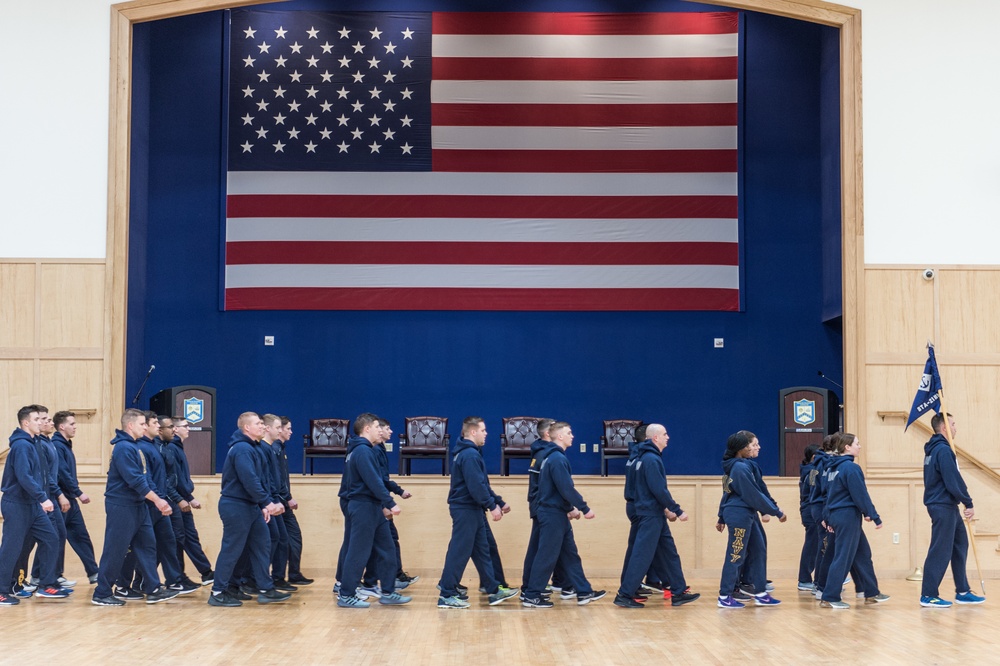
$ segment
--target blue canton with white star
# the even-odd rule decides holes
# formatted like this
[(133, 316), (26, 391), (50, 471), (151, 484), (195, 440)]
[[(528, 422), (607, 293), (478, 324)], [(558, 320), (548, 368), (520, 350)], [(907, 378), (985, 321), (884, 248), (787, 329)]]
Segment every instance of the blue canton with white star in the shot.
[(236, 10), (231, 12), (230, 55), (228, 171), (426, 171), (431, 169), (430, 137), (431, 15), (426, 13), (363, 13), (271, 12)]

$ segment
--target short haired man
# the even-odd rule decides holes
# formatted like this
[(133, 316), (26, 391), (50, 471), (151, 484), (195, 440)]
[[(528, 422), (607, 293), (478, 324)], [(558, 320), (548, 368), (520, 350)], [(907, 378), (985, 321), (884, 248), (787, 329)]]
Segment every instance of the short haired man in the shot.
[[(42, 565), (40, 573), (42, 584), (38, 589), (39, 597), (66, 598), (72, 591), (59, 587), (57, 582), (56, 553), (58, 538), (47, 514), (55, 509), (40, 480), (42, 476), (42, 465), (33, 439), (40, 433), (41, 425), (37, 406), (25, 406), (17, 412), (18, 427), (14, 429), (9, 441), (10, 448), (5, 462), (0, 490), (0, 508), (4, 517), (0, 547), (0, 581), (8, 581), (14, 576), (16, 563), (27, 539), (38, 541)], [(16, 605), (20, 601), (8, 589), (0, 591), (0, 605)]]
[(638, 444), (635, 458), (630, 460), (626, 472), (626, 485), (631, 487), (634, 500), (635, 531), (631, 554), (622, 573), (621, 586), (614, 601), (615, 605), (627, 608), (644, 608), (636, 599), (641, 581), (652, 564), (656, 560), (656, 570), (664, 572), (671, 585), (672, 605), (679, 606), (697, 600), (701, 595), (688, 592), (677, 550), (667, 522), (668, 516), (684, 522), (689, 517), (673, 499), (667, 488), (662, 455), (669, 439), (665, 426), (653, 423), (647, 427), (646, 434), (648, 439)]
[(229, 591), (236, 567), (244, 549), (248, 549), (251, 572), (259, 593), (256, 601), (261, 604), (288, 600), (291, 595), (275, 589), (269, 571), (270, 540), (267, 523), (281, 507), (273, 502), (262, 482), (264, 473), (262, 456), (258, 451), (264, 428), (262, 419), (255, 412), (244, 412), (237, 420), (238, 431), (234, 432), (223, 468), (219, 513), (223, 526), (222, 542), (216, 566), (212, 592), (208, 600), (209, 605), (230, 607), (241, 606), (242, 602)]
[[(45, 480), (48, 497), (59, 510), (47, 514), (59, 539), (56, 556), (57, 580), (61, 587), (72, 588), (77, 583), (63, 578), (66, 539), (66, 528), (63, 514), (69, 510), (70, 504), (59, 485), (60, 464), (58, 451), (51, 438), (55, 431), (55, 428), (47, 407), (35, 404), (39, 414), (40, 424), (40, 432), (35, 438), (41, 462), (45, 468)], [(29, 589), (39, 583), (40, 568), (39, 555), (36, 551), (32, 566)], [(25, 567), (33, 544), (29, 540), (25, 545), (19, 564)]]
[(269, 490), (272, 501), (282, 507), (281, 513), (272, 516), (268, 524), (271, 543), (270, 561), (272, 578), (276, 589), (292, 593), (298, 589), (285, 579), (290, 542), (284, 519), (285, 506), (282, 498), (289, 494), (285, 476), (281, 471), (280, 453), (280, 440), (281, 422), (280, 417), (272, 414), (265, 414), (262, 418), (264, 425), (264, 433), (261, 443), (261, 450), (265, 455), (265, 487)]
[(147, 434), (147, 417), (141, 410), (127, 408), (121, 417), (121, 428), (115, 432), (105, 494), (106, 524), (104, 545), (99, 566), (97, 587), (92, 598), (92, 604), (104, 606), (123, 606), (125, 601), (114, 596), (112, 586), (118, 579), (127, 553), (130, 548), (135, 555), (137, 569), (142, 577), (142, 589), (147, 604), (159, 603), (174, 597), (179, 593), (161, 585), (156, 566), (156, 541), (149, 512), (145, 505), (148, 500), (164, 517), (172, 512), (168, 502), (155, 493), (149, 486), (147, 461), (136, 440)]
[[(932, 521), (932, 534), (927, 556), (925, 561), (920, 602), (921, 606), (935, 608), (948, 608), (953, 603), (939, 597), (939, 586), (950, 563), (956, 591), (956, 604), (982, 604), (986, 598), (972, 593), (966, 571), (969, 541), (963, 519), (972, 519), (975, 514), (973, 501), (963, 478), (958, 469), (956, 456), (949, 442), (958, 432), (952, 415), (939, 412), (932, 417), (931, 425), (935, 433), (925, 445), (924, 472), (924, 503)], [(964, 512), (959, 510), (960, 503), (965, 506)]]
[(53, 424), (56, 430), (52, 438), (60, 459), (58, 481), (60, 488), (70, 504), (69, 510), (63, 514), (68, 542), (81, 560), (90, 584), (96, 584), (98, 567), (92, 542), (79, 504), (88, 504), (90, 500), (89, 496), (81, 490), (77, 476), (77, 465), (72, 446), (77, 429), (75, 414), (70, 411), (60, 411), (53, 416)]
[[(555, 420), (547, 418), (543, 418), (538, 421), (536, 429), (538, 437), (532, 444), (530, 449), (531, 461), (529, 465), (527, 498), (531, 523), (531, 528), (522, 571), (522, 589), (521, 600), (524, 600), (523, 590), (527, 588), (532, 564), (537, 553), (538, 539), (538, 525), (537, 516), (538, 482), (541, 465), (551, 452), (555, 450), (555, 444), (551, 442), (550, 429)], [(561, 561), (557, 561), (553, 573), (552, 578), (554, 585), (562, 590), (565, 584)]]
[(449, 510), (452, 520), (452, 532), (439, 585), (440, 595), (438, 601), (438, 608), (465, 609), (470, 605), (458, 592), (457, 587), (464, 570), (471, 557), (480, 573), (482, 585), (489, 598), (490, 605), (496, 605), (517, 594), (516, 590), (501, 586), (495, 577), (483, 515), (484, 511), (490, 513), (494, 521), (501, 520), (503, 512), (490, 486), (480, 448), (485, 444), (487, 432), (483, 418), (471, 416), (463, 420), (462, 436), (455, 445), (448, 498)]
[[(183, 446), (190, 434), (190, 426), (185, 418), (174, 416), (168, 420), (173, 427), (173, 435), (170, 439), (168, 450), (172, 453), (175, 466), (176, 488), (183, 501), (179, 503), (179, 515), (171, 515), (172, 522), (178, 547), (178, 560), (182, 573), (184, 572), (184, 556), (185, 552), (195, 566), (201, 576), (201, 586), (211, 585), (214, 580), (214, 572), (210, 561), (203, 550), (192, 510), (199, 510), (203, 507), (193, 494), (195, 487), (191, 477), (189, 463)], [(161, 418), (161, 438), (166, 435), (162, 427), (164, 422)]]
[(297, 500), (292, 496), (287, 454), (287, 444), (290, 440), (293, 432), (291, 420), (286, 416), (280, 416), (281, 426), (278, 438), (273, 442), (279, 446), (279, 456), (280, 472), (283, 478), (283, 486), (286, 494), (281, 497), (285, 511), (282, 515), (288, 535), (289, 544), (287, 581), (292, 585), (301, 586), (312, 584), (314, 580), (307, 577), (301, 572), (301, 558), (303, 547), (302, 532), (295, 513), (299, 506)]
[(363, 571), (374, 547), (377, 552), (379, 572), (378, 576), (381, 586), (379, 604), (398, 605), (411, 602), (411, 597), (399, 595), (395, 588), (396, 569), (394, 547), (388, 524), (381, 508), (389, 510), (392, 515), (399, 515), (401, 509), (392, 499), (383, 482), (372, 443), (381, 437), (381, 425), (378, 416), (366, 412), (355, 419), (354, 427), (355, 437), (350, 438), (344, 473), (347, 478), (347, 511), (351, 521), (348, 547), (344, 560), (341, 585), (337, 601), (338, 606), (349, 608), (367, 608), (371, 604), (357, 597)]
[(543, 598), (543, 592), (557, 562), (562, 559), (568, 579), (575, 588), (578, 606), (605, 597), (606, 590), (594, 590), (585, 576), (570, 522), (571, 518), (583, 517), (592, 520), (596, 515), (575, 488), (572, 479), (572, 471), (565, 452), (573, 442), (573, 434), (569, 423), (559, 421), (550, 426), (550, 436), (558, 448), (550, 453), (539, 470), (537, 515), (539, 524), (538, 550), (532, 565), (528, 588), (524, 592), (522, 604), (527, 607), (552, 608), (552, 602)]

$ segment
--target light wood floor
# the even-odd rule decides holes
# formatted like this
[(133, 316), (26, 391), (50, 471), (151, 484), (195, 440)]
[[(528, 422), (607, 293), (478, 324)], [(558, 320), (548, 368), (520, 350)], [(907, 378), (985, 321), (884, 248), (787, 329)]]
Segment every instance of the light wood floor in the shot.
[[(792, 580), (778, 580), (775, 596), (783, 600), (781, 607), (720, 610), (714, 605), (717, 578), (689, 581), (704, 598), (678, 609), (652, 597), (644, 610), (627, 611), (611, 604), (616, 580), (594, 579), (595, 587), (609, 589), (609, 597), (584, 607), (556, 599), (554, 610), (524, 609), (513, 599), (493, 608), (473, 595), (473, 608), (462, 612), (436, 609), (436, 575), (424, 575), (412, 589), (414, 601), (406, 607), (375, 606), (365, 611), (336, 608), (331, 591), (333, 579), (328, 573), (295, 594), (290, 602), (265, 606), (251, 602), (238, 609), (208, 607), (207, 590), (153, 606), (132, 602), (123, 608), (96, 607), (88, 603), (93, 587), (80, 583), (73, 598), (63, 601), (33, 599), (15, 607), (0, 607), (2, 645), (0, 663), (22, 663), (28, 654), (47, 663), (99, 664), (130, 663), (204, 665), (213, 664), (330, 664), (414, 666), (422, 664), (577, 664), (825, 664), (829, 663), (900, 664), (998, 663), (996, 626), (1000, 626), (1000, 603), (932, 610), (918, 607), (919, 584), (899, 579), (879, 581), (892, 600), (872, 607), (853, 603), (848, 611), (822, 610), (810, 596), (795, 591)], [(467, 576), (465, 583), (475, 590), (476, 580)]]

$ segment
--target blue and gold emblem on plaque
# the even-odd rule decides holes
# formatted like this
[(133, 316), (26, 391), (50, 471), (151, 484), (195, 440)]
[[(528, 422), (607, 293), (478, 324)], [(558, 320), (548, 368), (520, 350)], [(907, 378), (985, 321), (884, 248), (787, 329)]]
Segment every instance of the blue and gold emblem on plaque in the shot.
[(793, 402), (794, 414), (794, 422), (802, 426), (806, 426), (815, 422), (816, 416), (815, 401), (806, 399)]
[(193, 424), (201, 422), (204, 418), (204, 400), (192, 397), (184, 400), (183, 405), (184, 417), (188, 422)]

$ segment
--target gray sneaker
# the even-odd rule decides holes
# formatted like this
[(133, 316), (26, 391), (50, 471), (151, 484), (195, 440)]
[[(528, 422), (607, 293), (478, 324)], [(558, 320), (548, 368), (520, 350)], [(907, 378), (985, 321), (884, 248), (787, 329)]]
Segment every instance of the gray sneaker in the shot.
[(357, 596), (346, 597), (338, 596), (337, 601), (337, 606), (345, 608), (369, 608), (371, 604), (358, 598)]
[(841, 601), (821, 601), (820, 606), (821, 608), (842, 609), (849, 609), (850, 605), (845, 602)]
[(438, 608), (451, 609), (465, 609), (469, 608), (470, 604), (456, 596), (450, 597), (439, 597), (437, 604)]
[(390, 594), (382, 593), (379, 599), (379, 604), (390, 605), (402, 605), (408, 603), (412, 600), (412, 597), (399, 595), (399, 593), (394, 591)]
[(871, 597), (865, 597), (864, 603), (868, 605), (873, 604), (881, 603), (889, 600), (891, 596), (881, 593), (880, 593)]
[(497, 605), (510, 598), (517, 596), (518, 592), (516, 589), (500, 586), (497, 592), (489, 595), (489, 606)]

